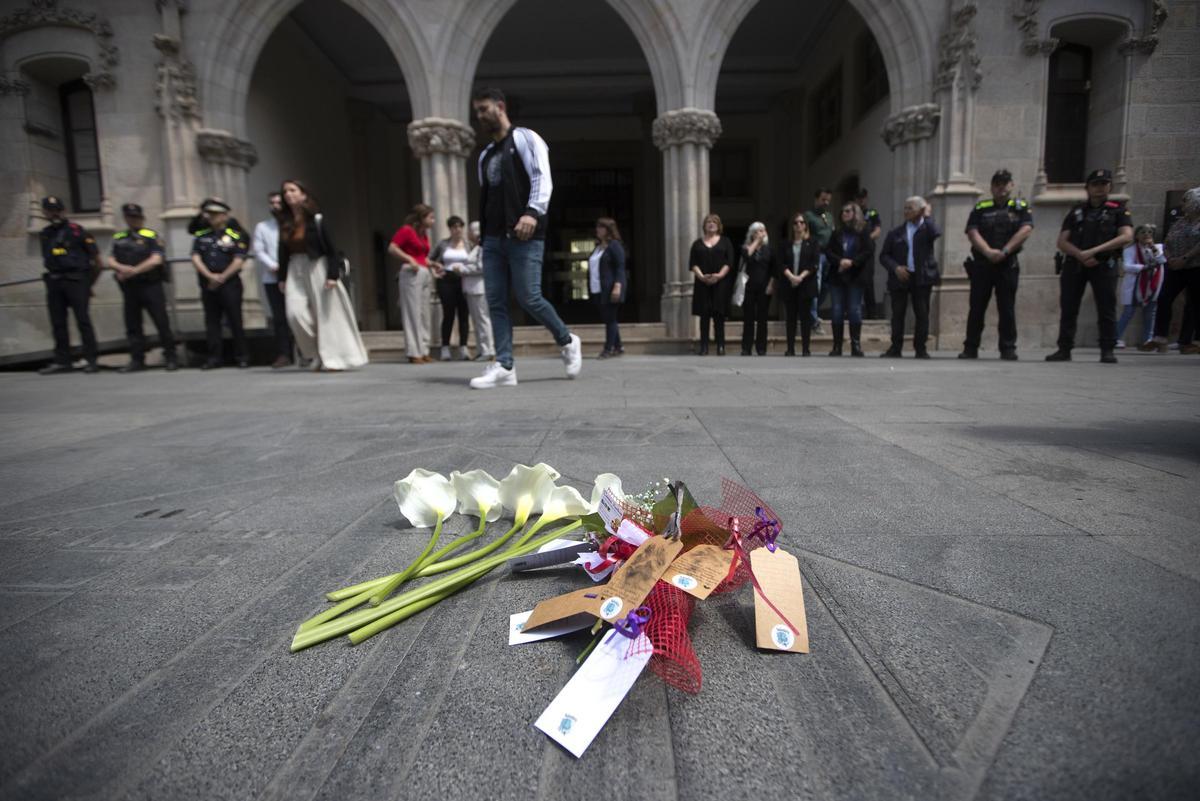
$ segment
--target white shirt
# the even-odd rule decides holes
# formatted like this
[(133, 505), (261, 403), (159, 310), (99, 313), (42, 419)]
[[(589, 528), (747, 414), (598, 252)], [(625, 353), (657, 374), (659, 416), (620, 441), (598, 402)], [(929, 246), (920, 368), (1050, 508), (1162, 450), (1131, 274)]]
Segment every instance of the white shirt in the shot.
[(278, 222), (273, 218), (258, 222), (253, 233), (251, 253), (257, 264), (260, 282), (264, 284), (273, 284), (278, 282), (278, 264), (277, 257), (278, 251), (279, 229)]
[(605, 249), (602, 247), (596, 247), (588, 259), (589, 271), (589, 292), (593, 295), (599, 295), (601, 292), (600, 267), (600, 262)]
[(911, 222), (906, 222), (907, 254), (907, 261), (906, 268), (908, 272), (915, 273), (915, 269), (913, 247), (913, 238), (920, 225), (920, 222), (915, 223)]

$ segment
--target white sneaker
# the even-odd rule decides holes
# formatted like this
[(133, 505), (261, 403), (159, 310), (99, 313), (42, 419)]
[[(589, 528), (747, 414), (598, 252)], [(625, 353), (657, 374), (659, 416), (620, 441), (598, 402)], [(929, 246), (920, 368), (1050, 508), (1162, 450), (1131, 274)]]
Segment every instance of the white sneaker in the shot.
[(451, 361), (451, 352), (449, 346), (441, 345), (439, 360), (442, 361)]
[(1121, 340), (1117, 340), (1115, 345), (1116, 349), (1126, 349), (1126, 345), (1125, 341)]
[(569, 343), (561, 347), (561, 357), (566, 368), (566, 374), (569, 379), (573, 379), (579, 374), (582, 365), (581, 344), (580, 338), (576, 334), (571, 334)]
[(502, 386), (516, 386), (518, 382), (515, 371), (515, 367), (511, 369), (505, 369), (499, 362), (493, 362), (488, 364), (481, 376), (471, 379), (470, 387), (476, 389), (489, 389)]
[(458, 356), (459, 360), (467, 361), (472, 359), (466, 346), (459, 346), (458, 351)]

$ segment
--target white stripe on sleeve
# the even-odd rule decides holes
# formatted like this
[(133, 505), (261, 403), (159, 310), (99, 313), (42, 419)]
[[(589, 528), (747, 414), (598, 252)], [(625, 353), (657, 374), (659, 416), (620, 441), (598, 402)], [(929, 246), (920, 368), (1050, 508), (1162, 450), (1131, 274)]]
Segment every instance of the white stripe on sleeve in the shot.
[(552, 191), (552, 183), (547, 143), (537, 134), (526, 128), (515, 128), (514, 133), (514, 141), (530, 180), (530, 195), (526, 206), (533, 209), (540, 215), (546, 215)]

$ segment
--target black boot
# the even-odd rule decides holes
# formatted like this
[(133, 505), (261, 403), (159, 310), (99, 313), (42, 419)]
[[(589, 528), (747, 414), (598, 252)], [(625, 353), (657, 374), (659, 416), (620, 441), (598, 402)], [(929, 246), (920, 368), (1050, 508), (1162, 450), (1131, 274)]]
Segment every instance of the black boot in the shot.
[(1114, 364), (1118, 361), (1112, 349), (1103, 349), (1101, 352), (1100, 361), (1101, 363)]
[(1070, 349), (1065, 349), (1061, 347), (1053, 353), (1046, 356), (1044, 361), (1053, 362), (1058, 362), (1071, 361), (1071, 353)]
[(861, 348), (860, 344), (861, 338), (861, 331), (862, 327), (861, 323), (850, 323), (851, 353), (852, 357), (863, 357), (864, 353)]

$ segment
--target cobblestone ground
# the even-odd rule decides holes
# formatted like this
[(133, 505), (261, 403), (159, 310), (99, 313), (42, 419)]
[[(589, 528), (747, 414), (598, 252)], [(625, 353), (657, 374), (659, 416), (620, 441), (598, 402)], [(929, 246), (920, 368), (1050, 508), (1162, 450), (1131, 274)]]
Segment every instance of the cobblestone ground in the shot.
[[(587, 362), (580, 380), (567, 382), (553, 359), (522, 360), (519, 388), (472, 394), (463, 386), (475, 365), (377, 366), (347, 376), (261, 370), (52, 377), (0, 375), (0, 472), (0, 799), (578, 799), (596, 795), (643, 799), (1194, 799), (1200, 786), (1200, 412), (1200, 359), (1129, 354), (1114, 368), (1081, 351), (1070, 365), (1000, 361), (651, 357)], [(665, 475), (685, 479), (699, 497), (715, 498), (723, 475), (754, 487), (783, 517), (785, 545), (801, 558), (812, 654), (761, 654), (752, 647), (753, 603), (749, 589), (700, 604), (690, 627), (705, 676), (700, 695), (684, 695), (646, 673), (582, 760), (573, 758), (530, 725), (570, 675), (587, 634), (516, 648), (506, 645), (507, 616), (582, 583), (567, 570), (526, 578), (497, 573), (451, 600), (356, 648), (339, 640), (296, 655), (287, 651), (297, 621), (321, 608), (321, 592), (407, 564), (427, 538), (406, 525), (390, 496), (391, 483), (414, 468), (507, 471), (514, 462), (548, 461), (581, 489), (606, 470), (639, 487)]]

